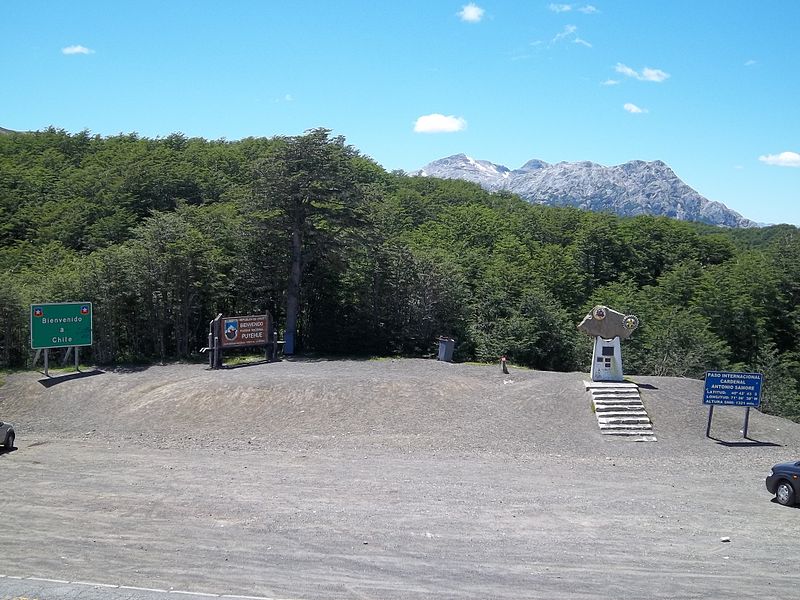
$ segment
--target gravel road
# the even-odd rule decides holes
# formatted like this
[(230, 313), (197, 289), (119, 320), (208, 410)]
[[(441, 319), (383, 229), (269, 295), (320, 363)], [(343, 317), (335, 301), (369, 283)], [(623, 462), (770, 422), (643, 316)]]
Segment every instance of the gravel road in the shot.
[(749, 441), (741, 439), (742, 409), (716, 409), (712, 440), (705, 437), (707, 409), (702, 406), (702, 381), (636, 376), (659, 442), (637, 443), (600, 435), (581, 373), (555, 373), (514, 369), (506, 376), (496, 366), (460, 365), (411, 359), (370, 361), (288, 361), (212, 371), (201, 365), (174, 365), (46, 379), (37, 373), (14, 374), (0, 390), (0, 417), (17, 425), (17, 450), (0, 455), (4, 497), (0, 505), (0, 598), (153, 598), (182, 593), (295, 599), (726, 598), (794, 597), (800, 584), (796, 535), (800, 510), (776, 505), (763, 486), (771, 464), (800, 457), (800, 425), (753, 411)]

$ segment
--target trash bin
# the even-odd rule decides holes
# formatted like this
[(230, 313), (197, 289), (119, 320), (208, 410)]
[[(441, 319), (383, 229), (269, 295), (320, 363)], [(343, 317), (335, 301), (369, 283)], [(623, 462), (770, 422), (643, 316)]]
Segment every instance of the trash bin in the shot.
[(438, 360), (448, 362), (452, 362), (452, 358), (454, 349), (455, 340), (453, 338), (443, 337), (438, 338), (439, 343)]

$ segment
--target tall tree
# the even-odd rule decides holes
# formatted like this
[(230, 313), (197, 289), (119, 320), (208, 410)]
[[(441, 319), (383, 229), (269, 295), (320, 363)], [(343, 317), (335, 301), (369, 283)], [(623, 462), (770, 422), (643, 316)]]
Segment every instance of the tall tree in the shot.
[(358, 175), (359, 170), (356, 159), (359, 155), (341, 136), (331, 137), (329, 129), (313, 129), (302, 136), (280, 138), (271, 153), (257, 165), (253, 200), (256, 218), (268, 225), (269, 231), (287, 235), (289, 260), (286, 298), (285, 353), (294, 354), (296, 346), (304, 268), (311, 251), (324, 254), (341, 241), (339, 234), (356, 224), (363, 194)]

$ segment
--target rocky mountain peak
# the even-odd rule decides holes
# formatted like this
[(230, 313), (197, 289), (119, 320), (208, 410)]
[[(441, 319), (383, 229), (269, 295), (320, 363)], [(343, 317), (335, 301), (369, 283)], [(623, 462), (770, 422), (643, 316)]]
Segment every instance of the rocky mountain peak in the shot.
[(572, 206), (595, 211), (612, 212), (621, 216), (653, 215), (728, 227), (751, 227), (757, 224), (718, 202), (709, 201), (681, 180), (667, 164), (659, 160), (651, 161), (635, 160), (619, 165), (608, 167), (590, 161), (549, 163), (536, 159), (529, 160), (520, 168), (512, 171), (507, 167), (484, 160), (477, 160), (464, 154), (457, 154), (430, 163), (414, 174), (449, 179), (460, 179), (476, 183), (490, 191), (506, 190), (515, 193), (532, 203), (559, 206)]

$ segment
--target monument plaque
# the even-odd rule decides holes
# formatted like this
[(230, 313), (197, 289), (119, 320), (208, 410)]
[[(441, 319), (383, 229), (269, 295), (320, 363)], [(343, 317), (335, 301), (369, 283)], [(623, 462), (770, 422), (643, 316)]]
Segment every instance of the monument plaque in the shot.
[(639, 319), (633, 315), (626, 315), (605, 306), (598, 305), (594, 307), (578, 325), (578, 329), (590, 335), (595, 338), (591, 370), (592, 381), (614, 381), (618, 382), (624, 380), (620, 343), (620, 339), (627, 339), (639, 325)]

